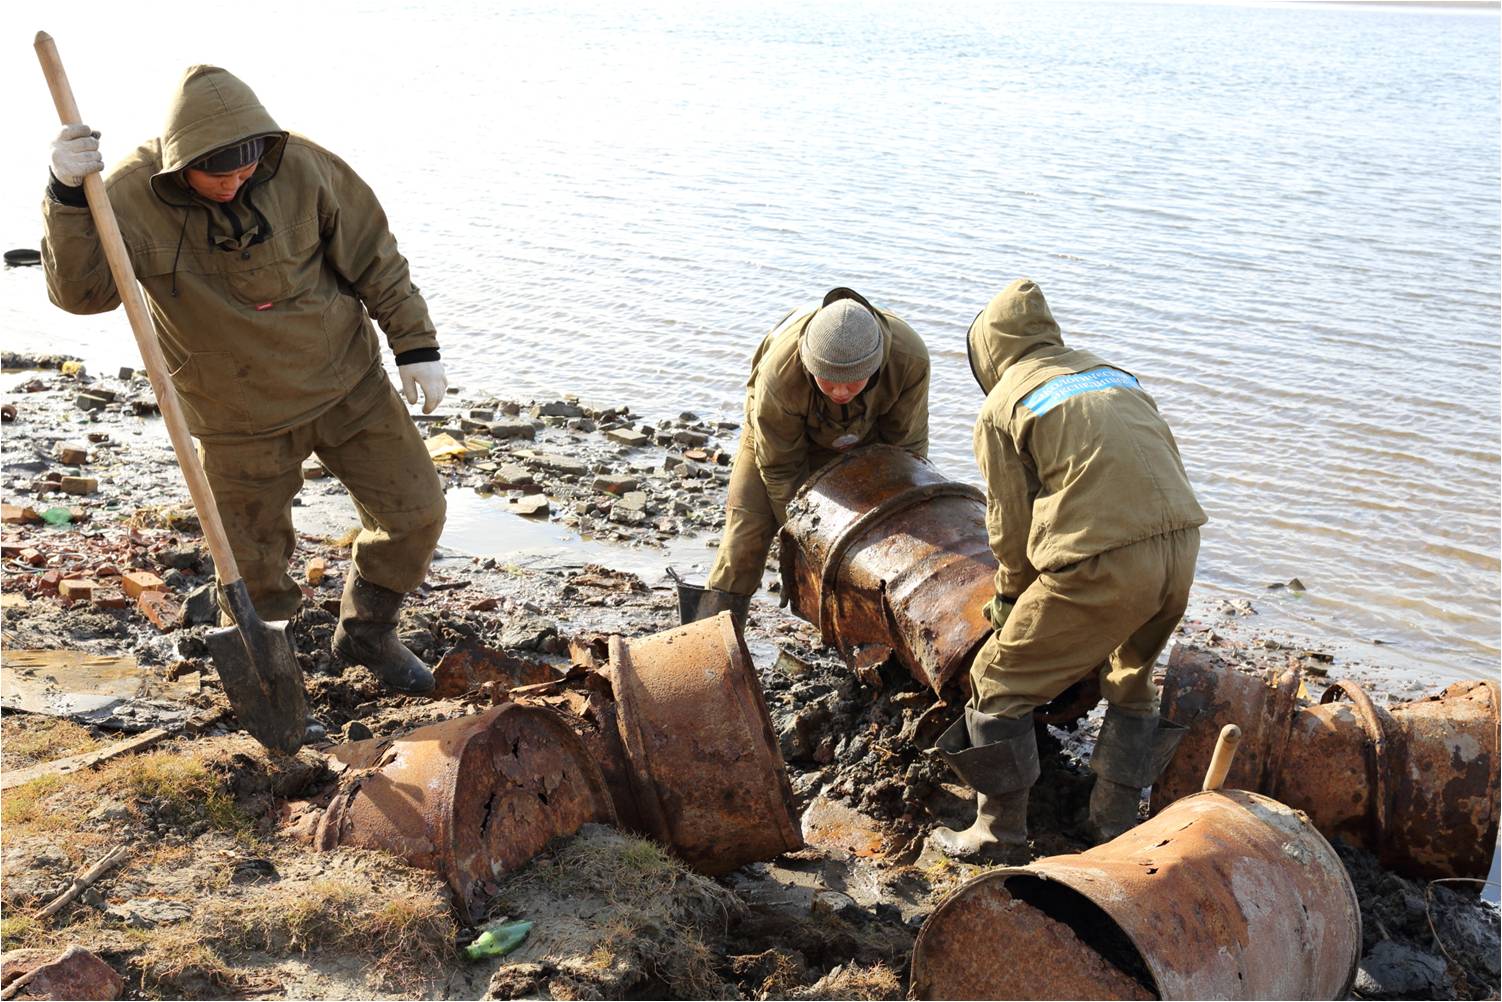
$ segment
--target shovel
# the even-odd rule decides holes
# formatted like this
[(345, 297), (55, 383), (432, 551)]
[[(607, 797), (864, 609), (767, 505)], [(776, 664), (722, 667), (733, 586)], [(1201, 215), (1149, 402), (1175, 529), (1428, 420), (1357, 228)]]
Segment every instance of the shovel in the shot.
[[(177, 459), (184, 476), (220, 580), (223, 601), (236, 626), (212, 631), (206, 639), (222, 684), (240, 723), (258, 742), (272, 750), (293, 753), (301, 746), (307, 715), (302, 676), (285, 623), (265, 623), (258, 617), (230, 547), (211, 489), (190, 436), (150, 318), (100, 173), (86, 175), (83, 188), (114, 281), (132, 328)], [(34, 45), (62, 124), (81, 123), (82, 119), (52, 37), (39, 31)]]

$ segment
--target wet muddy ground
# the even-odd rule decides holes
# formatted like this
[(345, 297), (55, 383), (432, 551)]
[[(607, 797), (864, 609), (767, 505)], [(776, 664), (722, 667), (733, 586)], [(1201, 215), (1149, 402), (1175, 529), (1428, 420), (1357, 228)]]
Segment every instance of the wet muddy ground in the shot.
[[(3, 937), (10, 961), (76, 943), (96, 952), (125, 977), (127, 994), (140, 997), (479, 997), (902, 998), (915, 930), (948, 890), (979, 870), (937, 855), (925, 842), (934, 825), (970, 822), (971, 799), (927, 748), (958, 711), (957, 700), (939, 701), (893, 662), (850, 668), (764, 591), (754, 604), (747, 639), (787, 767), (808, 847), (714, 880), (691, 874), (653, 844), (595, 826), (554, 847), (501, 886), (490, 916), (533, 920), (531, 938), (506, 959), (468, 962), (458, 952), (475, 933), (459, 924), (437, 879), (373, 852), (311, 852), (311, 826), (334, 777), (317, 748), (274, 761), (237, 730), (207, 656), (212, 566), (140, 376), (61, 371), (64, 360), (6, 358), (4, 379), (4, 646), (11, 669), (15, 652), (65, 650), (133, 662), (143, 685), (60, 718), (45, 712), (4, 712), (3, 755), (7, 773), (161, 726), (163, 742), (95, 770), (18, 785), (3, 793)], [(568, 398), (523, 402), (454, 395), (442, 413), (419, 423), (450, 487), (451, 526), (425, 588), (403, 609), (401, 639), (440, 671), (434, 698), (391, 696), (362, 668), (337, 665), (328, 652), (356, 518), (340, 485), (310, 462), (294, 517), (300, 532), (292, 567), (308, 598), (291, 627), (313, 709), (335, 740), (395, 734), (505, 698), (506, 686), (560, 677), (607, 634), (647, 635), (677, 623), (669, 564), (702, 579), (719, 525), (736, 428), (684, 416), (646, 425), (624, 407), (592, 407)], [(1367, 853), (1341, 847), (1363, 908), (1364, 956), (1354, 993), (1365, 998), (1497, 998), (1497, 912), (1465, 884), (1426, 885), (1382, 870)], [(1247, 668), (1299, 666), (1315, 691), (1323, 678), (1353, 678), (1382, 696), (1407, 700), (1449, 682), (1392, 672), (1258, 622), (1256, 596), (1194, 609), (1179, 632)], [(1077, 851), (1099, 711), (1048, 729), (1029, 817), (1036, 856)], [(50, 920), (36, 915), (77, 870), (121, 844), (128, 858)], [(512, 674), (478, 687), (445, 655), (477, 644), (511, 656)], [(125, 576), (139, 570), (160, 577), (163, 598), (140, 605)], [(94, 586), (84, 595), (63, 583), (83, 579)]]

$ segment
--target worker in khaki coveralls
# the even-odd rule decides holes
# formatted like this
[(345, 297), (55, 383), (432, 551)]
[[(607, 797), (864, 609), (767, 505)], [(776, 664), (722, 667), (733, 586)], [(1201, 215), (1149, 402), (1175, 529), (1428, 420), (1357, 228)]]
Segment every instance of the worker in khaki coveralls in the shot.
[(771, 542), (786, 517), (787, 504), (810, 473), (849, 449), (876, 443), (892, 444), (925, 458), (928, 446), (929, 355), (923, 341), (902, 319), (874, 307), (851, 289), (835, 288), (818, 305), (794, 310), (764, 338), (753, 358), (745, 405), (746, 423), (732, 468), (724, 533), (706, 590), (689, 618), (701, 618), (729, 609), (742, 624), (751, 598), (759, 586)]
[(987, 395), (974, 429), (974, 452), (987, 483), (987, 532), (999, 565), (986, 615), (995, 629), (971, 666), (972, 697), (963, 716), (938, 742), (951, 767), (977, 792), (977, 819), (968, 830), (936, 829), (938, 847), (957, 855), (1019, 853), (1025, 849), (1027, 794), (1040, 772), (1032, 711), (1096, 670), (1109, 708), (1090, 764), (1097, 778), (1090, 800), (1088, 828), (1098, 843), (1135, 825), (1142, 788), (1154, 782), (1183, 734), (1183, 728), (1159, 719), (1151, 669), (1185, 610), (1199, 546), (1198, 527), (1207, 521), (1188, 483), (1173, 436), (1137, 379), (1088, 352), (1066, 348), (1040, 288), (1021, 278), (1000, 293), (972, 324), (968, 337), (971, 370)]
[[(410, 404), (421, 387), (428, 413), (442, 400), (446, 382), (432, 322), (374, 193), (344, 161), (306, 138), (281, 131), (247, 86), (222, 68), (194, 65), (181, 81), (161, 137), (141, 146), (112, 171), (105, 182), (136, 273), (146, 293), (164, 355), (253, 603), (265, 620), (289, 619), (301, 602), (301, 591), (287, 571), (295, 540), (290, 510), (311, 452), (352, 494), (361, 521), (334, 641), (337, 653), (374, 671), (389, 687), (411, 693), (432, 689), (432, 674), (395, 636), (398, 606), (424, 579), (446, 515), (441, 484), (413, 422), (385, 375), (371, 318), (385, 330)], [(103, 169), (96, 135), (85, 125), (69, 125), (53, 144), (52, 178), (44, 204), (43, 261), (52, 302), (72, 313), (108, 312), (121, 303), (80, 188), (85, 175)]]

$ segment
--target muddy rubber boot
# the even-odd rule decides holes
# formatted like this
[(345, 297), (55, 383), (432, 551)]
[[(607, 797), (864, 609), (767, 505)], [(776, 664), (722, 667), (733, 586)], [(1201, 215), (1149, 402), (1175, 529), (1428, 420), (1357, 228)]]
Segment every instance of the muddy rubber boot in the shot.
[(1090, 797), (1086, 834), (1097, 845), (1111, 840), (1136, 826), (1143, 787), (1151, 785), (1166, 767), (1188, 728), (1161, 718), (1155, 713), (1133, 713), (1110, 706), (1089, 764), (1097, 778)]
[(1019, 718), (1000, 718), (967, 708), (964, 717), (954, 723), (940, 737), (936, 745), (949, 767), (977, 793), (977, 817), (970, 828), (960, 831), (941, 826), (930, 833), (930, 841), (945, 854), (957, 858), (980, 858), (1013, 866), (1028, 861), (1026, 820), (1029, 791), (1041, 772), (1032, 714)]
[(405, 596), (365, 580), (351, 569), (341, 601), (340, 618), (333, 637), (333, 650), (348, 662), (362, 665), (377, 675), (388, 688), (418, 695), (434, 689), (434, 678), (428, 667), (400, 641), (396, 634), (397, 612)]
[(708, 588), (704, 588), (690, 617), (685, 619), (685, 623), (709, 618), (723, 611), (729, 611), (738, 632), (744, 631), (752, 595), (740, 594)]

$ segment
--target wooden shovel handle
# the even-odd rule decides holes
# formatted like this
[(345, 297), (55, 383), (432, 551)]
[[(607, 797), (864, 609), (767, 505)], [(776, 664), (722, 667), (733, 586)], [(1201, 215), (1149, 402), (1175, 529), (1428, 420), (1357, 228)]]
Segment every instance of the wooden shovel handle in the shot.
[[(209, 484), (202, 467), (156, 337), (154, 325), (137, 281), (100, 172), (84, 177), (84, 190), (106, 259), (140, 351), (151, 384), (222, 585), (229, 585), (241, 577)], [(62, 125), (79, 124), (83, 121), (52, 37), (45, 32), (37, 32), (34, 45)]]
[(1219, 733), (1210, 764), (1202, 786), (1202, 791), (1220, 790), (1232, 765), (1242, 734), (1238, 725), (1226, 724)]

